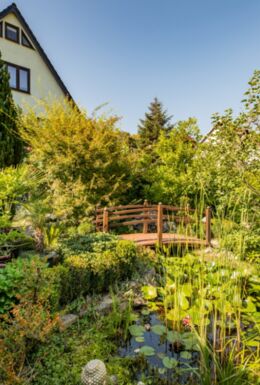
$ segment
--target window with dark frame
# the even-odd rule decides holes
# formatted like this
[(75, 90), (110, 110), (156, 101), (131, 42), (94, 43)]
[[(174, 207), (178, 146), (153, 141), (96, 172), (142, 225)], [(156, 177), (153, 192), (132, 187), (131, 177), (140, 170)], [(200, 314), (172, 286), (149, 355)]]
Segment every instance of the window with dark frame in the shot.
[(22, 30), (21, 41), (22, 45), (32, 49), (34, 49), (30, 41), (27, 37), (25, 33)]
[(11, 24), (7, 23), (5, 23), (5, 38), (14, 42), (19, 43), (20, 41), (19, 32), (19, 28)]
[(3, 22), (0, 22), (0, 37), (3, 37)]
[(22, 92), (26, 93), (30, 93), (30, 70), (26, 68), (18, 66), (14, 64), (8, 63), (6, 63), (9, 75), (10, 76), (9, 81), (11, 89)]

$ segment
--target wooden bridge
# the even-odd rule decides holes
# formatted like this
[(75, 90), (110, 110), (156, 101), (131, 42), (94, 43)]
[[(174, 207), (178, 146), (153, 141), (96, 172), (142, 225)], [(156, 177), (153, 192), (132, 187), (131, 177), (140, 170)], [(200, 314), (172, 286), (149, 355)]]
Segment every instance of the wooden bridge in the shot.
[[(160, 203), (157, 205), (148, 204), (146, 200), (143, 205), (132, 205), (101, 208), (96, 209), (96, 220), (95, 218), (96, 231), (110, 232), (117, 228), (117, 231), (121, 230), (124, 233), (119, 235), (121, 239), (133, 241), (139, 245), (146, 246), (153, 246), (157, 244), (160, 246), (164, 244), (176, 244), (196, 246), (206, 246), (211, 244), (211, 209), (208, 207), (199, 218), (196, 210), (186, 207), (176, 207), (169, 205), (164, 205)], [(194, 236), (191, 230), (192, 224), (197, 228), (197, 233), (203, 234), (200, 236)]]

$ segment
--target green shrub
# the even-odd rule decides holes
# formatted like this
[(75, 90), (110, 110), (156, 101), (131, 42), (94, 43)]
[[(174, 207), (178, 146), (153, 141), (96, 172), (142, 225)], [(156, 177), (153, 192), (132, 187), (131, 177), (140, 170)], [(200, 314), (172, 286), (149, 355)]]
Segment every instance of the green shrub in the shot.
[(100, 293), (106, 291), (112, 285), (131, 277), (138, 267), (138, 261), (142, 261), (142, 254), (133, 243), (128, 241), (118, 240), (115, 236), (106, 234), (90, 234), (83, 237), (75, 237), (65, 241), (61, 247), (64, 258), (64, 266), (68, 269), (63, 271), (62, 279), (62, 294), (61, 303), (65, 304), (80, 296), (95, 292)]
[(23, 267), (23, 260), (18, 260), (7, 264), (5, 269), (0, 269), (0, 314), (4, 313), (10, 309), (15, 301), (17, 296), (19, 293), (19, 289), (21, 285), (22, 280), (24, 276)]
[(68, 238), (63, 240), (60, 245), (60, 251), (65, 257), (72, 255), (89, 252), (101, 252), (110, 249), (114, 249), (118, 237), (112, 234), (106, 233), (92, 233), (82, 236), (78, 235), (74, 235)]
[(12, 230), (7, 233), (0, 233), (0, 255), (3, 255), (12, 253), (17, 252), (22, 249), (24, 250), (27, 249), (32, 249), (34, 244), (34, 243), (33, 239), (22, 232), (17, 230)]
[(49, 268), (46, 262), (38, 256), (33, 257), (28, 259), (24, 258), (20, 258), (7, 264), (5, 268), (0, 270), (0, 314), (3, 314), (7, 312), (25, 296), (33, 300), (38, 299), (49, 306), (51, 311), (57, 310), (60, 299), (61, 287), (61, 282), (65, 282), (62, 278), (67, 270), (65, 267), (60, 265), (53, 268)]

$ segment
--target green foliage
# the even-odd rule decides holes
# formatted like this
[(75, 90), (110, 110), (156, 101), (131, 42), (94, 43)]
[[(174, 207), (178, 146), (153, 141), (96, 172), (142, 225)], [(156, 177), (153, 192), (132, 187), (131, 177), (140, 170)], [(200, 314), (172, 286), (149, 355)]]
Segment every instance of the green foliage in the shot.
[[(65, 257), (64, 264), (67, 268), (67, 273), (63, 278), (62, 303), (66, 303), (76, 298), (81, 295), (85, 295), (91, 293), (100, 293), (108, 290), (109, 286), (113, 286), (123, 280), (131, 277), (141, 264), (143, 257), (142, 253), (138, 252), (137, 248), (132, 242), (116, 240), (113, 236), (105, 235), (90, 235), (86, 237), (78, 237), (75, 243), (75, 239), (67, 241), (62, 249)], [(100, 238), (101, 242), (97, 242)]]
[(12, 309), (13, 306), (19, 303), (22, 298), (26, 298), (31, 300), (38, 299), (49, 306), (50, 306), (51, 311), (56, 311), (58, 308), (61, 292), (61, 278), (65, 268), (62, 266), (57, 266), (51, 269), (48, 266), (43, 260), (38, 257), (33, 257), (28, 259), (19, 258), (7, 264), (5, 268), (0, 270), (0, 314), (3, 314)]
[(194, 181), (198, 186), (202, 186), (208, 204), (216, 206), (230, 214), (233, 210), (234, 217), (234, 205), (236, 208), (236, 213), (241, 217), (241, 210), (245, 207), (249, 209), (249, 214), (255, 212), (259, 211), (259, 205), (260, 187), (259, 183), (260, 177), (259, 168), (260, 156), (259, 149), (260, 133), (259, 129), (260, 103), (259, 95), (260, 79), (259, 71), (256, 71), (249, 83), (250, 87), (246, 94), (246, 98), (244, 101), (244, 111), (240, 113), (237, 117), (234, 117), (231, 109), (227, 110), (224, 115), (215, 114), (212, 119), (213, 125), (212, 133), (201, 147), (200, 151), (196, 157), (195, 168), (195, 173), (196, 177)]
[(35, 175), (32, 175), (27, 166), (20, 166), (16, 168), (12, 167), (8, 167), (4, 169), (0, 170), (0, 216), (5, 216), (5, 218), (12, 219), (15, 213), (15, 206), (23, 203), (24, 196), (30, 192), (35, 184)]
[(24, 250), (33, 248), (34, 242), (32, 238), (24, 234), (23, 232), (15, 230), (12, 230), (6, 233), (0, 233), (0, 255), (9, 255), (15, 251)]
[(87, 252), (101, 252), (106, 250), (110, 250), (114, 248), (118, 239), (118, 236), (108, 233), (91, 233), (83, 236), (78, 234), (72, 236), (68, 238), (61, 241), (60, 248), (60, 252), (67, 257), (73, 255), (79, 254)]
[(171, 117), (167, 116), (167, 112), (163, 110), (162, 104), (161, 104), (156, 97), (151, 103), (149, 107), (149, 112), (145, 114), (145, 119), (141, 120), (138, 128), (139, 141), (141, 148), (145, 148), (147, 152), (156, 143), (161, 133), (162, 132), (166, 134), (167, 136), (173, 127), (170, 123)]
[(53, 208), (54, 214), (64, 220), (76, 223), (87, 215), (94, 204), (106, 204), (110, 202), (116, 202), (126, 194), (129, 187), (131, 158), (126, 138), (116, 127), (118, 117), (89, 117), (70, 104), (53, 103), (49, 106), (46, 102), (41, 106), (43, 111), (41, 118), (33, 112), (23, 116), (23, 128), (21, 128), (21, 135), (31, 148), (30, 155), (28, 161), (33, 167), (44, 175), (45, 191), (49, 201), (49, 206)]
[(24, 277), (23, 264), (23, 260), (19, 260), (12, 263), (7, 264), (5, 269), (0, 269), (0, 314), (2, 314), (9, 310), (13, 305), (19, 295), (20, 286), (22, 281)]
[(162, 133), (159, 138), (154, 148), (157, 160), (147, 168), (146, 177), (148, 182), (145, 191), (146, 197), (153, 202), (161, 202), (167, 204), (179, 204), (182, 198), (186, 196), (190, 198), (191, 202), (194, 202), (194, 194), (193, 181), (194, 177), (193, 172), (193, 161), (197, 150), (199, 135), (199, 130), (195, 119), (191, 118), (186, 121), (180, 121), (174, 126), (169, 135)]
[(9, 84), (9, 75), (5, 64), (1, 58), (1, 52), (0, 54), (0, 169), (6, 167), (14, 165), (15, 166), (20, 163), (23, 156), (23, 145), (18, 133), (18, 128), (19, 112), (13, 101), (11, 90)]
[[(164, 269), (160, 269), (161, 274), (160, 278), (163, 285), (156, 288), (156, 297), (147, 298), (147, 285), (143, 290), (144, 296), (148, 301), (148, 308), (152, 311), (157, 311), (162, 317), (161, 324), (152, 326), (151, 332), (165, 337), (177, 349), (181, 351), (181, 357), (187, 359), (191, 358), (189, 351), (199, 351), (201, 370), (197, 373), (199, 384), (216, 384), (229, 383), (233, 377), (236, 384), (250, 383), (255, 377), (254, 371), (257, 366), (257, 349), (259, 349), (259, 314), (256, 309), (259, 304), (259, 286), (258, 269), (250, 264), (243, 262), (227, 253), (220, 254), (212, 261), (190, 255), (180, 258), (161, 258)], [(130, 331), (133, 336), (136, 328), (139, 336), (143, 336), (142, 325), (132, 325)], [(246, 365), (247, 370), (243, 371)]]
[(29, 296), (25, 295), (21, 298), (20, 302), (12, 308), (11, 312), (2, 317), (0, 327), (0, 381), (6, 385), (17, 385), (23, 383), (26, 371), (26, 365), (31, 354), (39, 344), (45, 341), (48, 336), (55, 328), (58, 320), (56, 316), (51, 314), (46, 303), (41, 301), (36, 292), (33, 292), (33, 296), (29, 292)]
[(31, 359), (30, 364), (34, 369), (35, 375), (32, 381), (32, 385), (44, 385), (48, 382), (49, 385), (79, 385), (81, 371), (88, 361), (96, 358), (105, 361), (109, 375), (117, 375), (119, 385), (129, 385), (133, 384), (133, 374), (136, 369), (136, 360), (133, 358), (122, 358), (115, 356), (118, 348), (114, 341), (113, 329), (110, 328), (110, 323), (111, 315), (103, 318), (96, 318), (90, 315), (81, 320), (79, 324), (62, 333), (56, 333), (52, 335), (48, 343), (42, 344), (37, 350)]

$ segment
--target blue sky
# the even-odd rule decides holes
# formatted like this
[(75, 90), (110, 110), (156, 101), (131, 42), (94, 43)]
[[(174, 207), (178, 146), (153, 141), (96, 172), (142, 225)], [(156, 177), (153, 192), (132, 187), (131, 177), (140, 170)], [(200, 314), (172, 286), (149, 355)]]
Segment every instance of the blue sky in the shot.
[[(210, 118), (213, 112), (222, 112), (231, 106), (237, 113), (240, 109), (240, 102), (254, 69), (260, 68), (260, 0), (16, 0), (17, 5), (78, 104), (90, 112), (96, 107), (107, 102), (106, 111), (111, 111), (122, 117), (120, 124), (121, 128), (132, 133), (136, 132), (138, 122), (143, 116), (151, 100), (156, 96), (162, 101), (174, 121), (193, 116), (197, 118), (202, 132), (210, 131)], [(6, 7), (11, 1), (0, 0), (0, 8)]]

